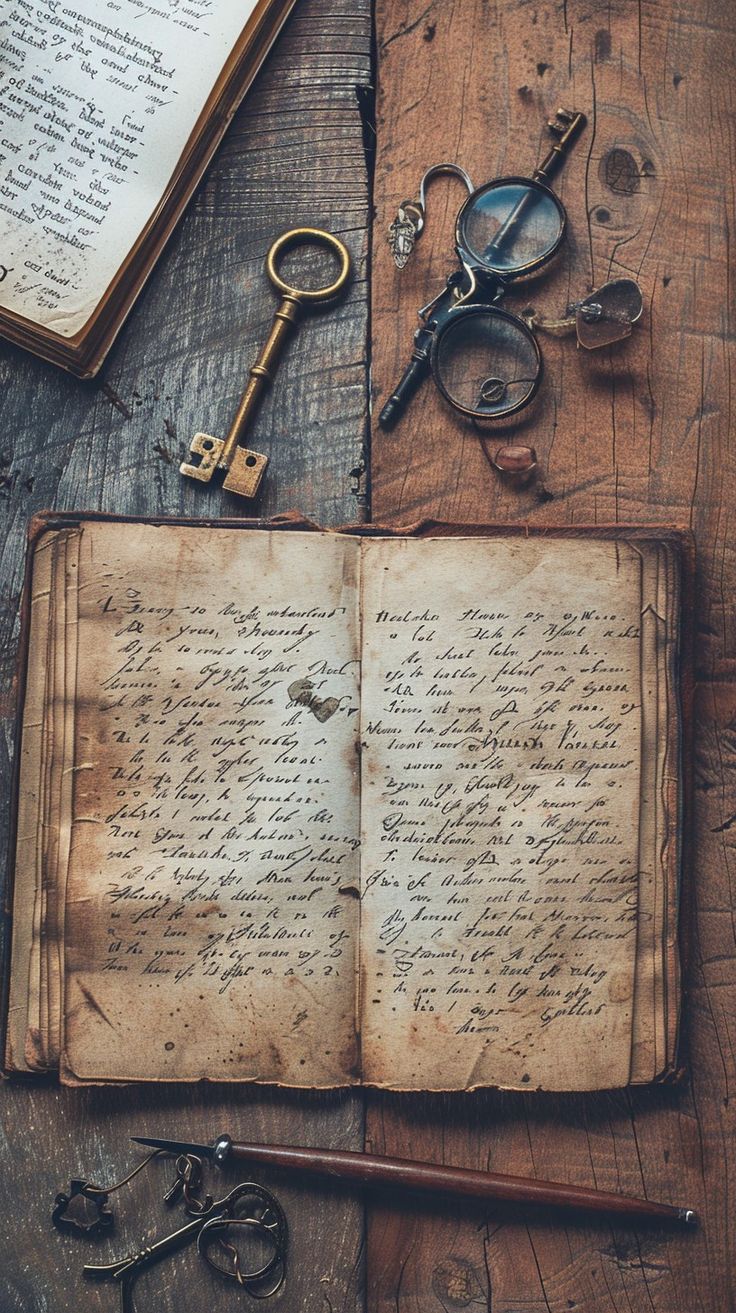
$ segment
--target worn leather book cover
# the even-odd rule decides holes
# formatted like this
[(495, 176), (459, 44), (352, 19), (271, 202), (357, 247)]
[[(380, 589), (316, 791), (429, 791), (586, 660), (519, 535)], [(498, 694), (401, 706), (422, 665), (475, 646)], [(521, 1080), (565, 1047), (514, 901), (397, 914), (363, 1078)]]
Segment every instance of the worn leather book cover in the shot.
[(690, 533), (667, 527), (544, 528), (423, 523), (397, 531), (369, 525), (325, 533), (293, 513), (270, 521), (142, 520), (86, 513), (39, 516), (31, 525), (19, 671), (14, 889), (8, 893), (9, 1000), (5, 1058), (11, 1072), (60, 1071), (65, 1082), (233, 1080), (322, 1088), (363, 1083), (393, 1089), (600, 1089), (672, 1079), (677, 1072), (681, 985), (681, 875), (686, 864), (687, 740), (691, 686), (688, 640), (693, 551)]

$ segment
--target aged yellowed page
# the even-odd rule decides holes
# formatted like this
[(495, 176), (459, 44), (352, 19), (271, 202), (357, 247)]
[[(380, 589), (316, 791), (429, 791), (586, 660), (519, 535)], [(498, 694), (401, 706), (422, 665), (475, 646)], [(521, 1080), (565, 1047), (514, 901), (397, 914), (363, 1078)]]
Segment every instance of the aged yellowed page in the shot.
[(682, 605), (682, 579), (671, 548), (661, 550), (658, 595), (658, 613), (667, 620), (662, 627), (666, 653), (660, 663), (659, 698), (659, 720), (663, 748), (658, 769), (658, 806), (659, 904), (657, 908), (657, 923), (662, 949), (661, 983), (658, 987), (656, 1008), (662, 1000), (662, 1018), (658, 1032), (657, 1073), (666, 1064), (671, 1064), (677, 1053), (681, 998), (679, 939), (679, 904), (683, 838), (682, 737), (682, 716), (679, 701), (679, 670), (681, 659), (678, 623)]
[(35, 552), (31, 590), (31, 627), (22, 731), (11, 960), (11, 989), (5, 1059), (11, 1069), (44, 1070), (58, 1065), (61, 1018), (60, 995), (62, 970), (64, 891), (71, 811), (76, 650), (75, 631), (77, 582), (75, 564), (80, 531), (64, 530), (44, 533)]
[(680, 582), (670, 543), (637, 544), (642, 553), (642, 784), (640, 814), (640, 861), (635, 1008), (632, 1042), (631, 1082), (641, 1084), (659, 1077), (671, 1065), (675, 1054), (679, 1013), (679, 965), (677, 957), (677, 873), (679, 869), (680, 826), (677, 799), (681, 792), (677, 694), (678, 622), (680, 607)]
[(52, 598), (55, 617), (52, 632), (54, 651), (53, 701), (48, 713), (53, 725), (52, 742), (52, 757), (47, 815), (43, 878), (45, 891), (43, 922), (45, 991), (47, 1016), (44, 1028), (45, 1062), (50, 1067), (58, 1066), (61, 1047), (64, 917), (74, 771), (74, 734), (76, 690), (77, 571), (81, 530), (64, 530), (57, 535), (55, 554), (54, 587)]
[(517, 1088), (582, 1089), (625, 1085), (629, 1078), (637, 932), (641, 706), (640, 673), (641, 554), (624, 542), (502, 538), (366, 541), (363, 549), (361, 1022), (365, 1081), (402, 1088), (452, 1089), (491, 1084)]
[(63, 755), (65, 710), (64, 686), (66, 606), (65, 588), (66, 556), (64, 534), (55, 534), (53, 542), (49, 623), (46, 664), (44, 777), (42, 819), (38, 829), (40, 886), (38, 935), (40, 977), (38, 1030), (34, 1051), (38, 1065), (46, 1069), (55, 1064), (50, 1054), (49, 1040), (51, 1027), (50, 1017), (53, 968), (54, 939), (50, 923), (55, 903), (59, 827), (58, 800), (65, 765)]
[(33, 911), (31, 949), (29, 967), (28, 1023), (25, 1046), (25, 1058), (31, 1070), (45, 1070), (45, 1050), (43, 1026), (43, 995), (44, 919), (43, 915), (44, 893), (45, 846), (48, 834), (49, 779), (53, 748), (51, 716), (51, 697), (54, 654), (53, 634), (55, 565), (58, 543), (54, 536), (44, 555), (49, 579), (42, 578), (41, 592), (48, 590), (48, 600), (42, 603), (38, 614), (45, 616), (47, 628), (43, 638), (42, 704), (38, 814), (35, 823), (35, 893)]
[(13, 897), (13, 913), (9, 1002), (6, 1035), (6, 1064), (13, 1070), (31, 1070), (26, 1050), (31, 1013), (37, 1031), (39, 1006), (40, 948), (38, 941), (40, 926), (40, 838), (42, 831), (42, 798), (44, 767), (44, 719), (50, 601), (54, 539), (48, 536), (35, 551), (32, 572), (29, 655), (26, 677), (22, 729)]
[(65, 1045), (61, 1068), (66, 1079), (228, 1079), (328, 1086), (356, 1080), (355, 987), (358, 914), (358, 665), (357, 544), (332, 534), (138, 525), (129, 529), (113, 524), (85, 524), (80, 553), (75, 788), (66, 918)]
[(0, 13), (0, 58), (6, 75), (0, 87), (0, 292), (0, 305), (68, 338), (82, 329), (158, 204), (222, 68), (255, 7), (255, 0), (190, 0), (187, 4), (116, 0), (112, 5), (86, 0), (60, 6), (56, 0), (24, 0)]
[(642, 712), (640, 813), (639, 818), (639, 895), (637, 913), (637, 948), (630, 1080), (635, 1081), (649, 1080), (655, 1077), (657, 1055), (656, 1030), (658, 1022), (656, 981), (662, 962), (662, 942), (657, 940), (656, 899), (661, 896), (660, 860), (657, 818), (658, 808), (658, 783), (664, 750), (659, 719), (659, 691), (664, 685), (664, 659), (665, 645), (662, 639), (665, 620), (657, 614), (660, 553), (655, 543), (642, 553), (641, 639), (641, 666), (640, 679)]

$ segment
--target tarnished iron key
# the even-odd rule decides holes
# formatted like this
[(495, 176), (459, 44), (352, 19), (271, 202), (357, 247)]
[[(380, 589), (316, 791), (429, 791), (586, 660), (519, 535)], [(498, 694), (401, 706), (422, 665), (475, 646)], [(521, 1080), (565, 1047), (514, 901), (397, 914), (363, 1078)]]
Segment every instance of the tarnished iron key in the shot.
[[(256, 497), (269, 457), (240, 445), (263, 393), (273, 380), (286, 342), (306, 307), (329, 303), (334, 300), (346, 285), (350, 272), (350, 255), (342, 241), (326, 231), (310, 228), (298, 228), (282, 234), (272, 245), (266, 258), (266, 270), (271, 283), (283, 296), (275, 313), (268, 338), (256, 362), (249, 371), (250, 377), (227, 437), (221, 439), (199, 431), (192, 440), (190, 454), (201, 458), (198, 464), (183, 462), (180, 467), (181, 474), (208, 483), (217, 469), (227, 471), (222, 486), (229, 491), (249, 498)], [(338, 277), (329, 285), (315, 289), (300, 289), (287, 284), (278, 273), (278, 260), (289, 250), (302, 245), (324, 245), (339, 257), (340, 267)]]
[[(221, 1199), (212, 1200), (195, 1216), (171, 1233), (133, 1253), (112, 1262), (84, 1264), (83, 1275), (99, 1280), (113, 1280), (119, 1282), (121, 1293), (121, 1313), (133, 1313), (132, 1285), (139, 1272), (196, 1241), (199, 1251), (209, 1266), (222, 1275), (246, 1285), (270, 1276), (276, 1269), (281, 1268), (283, 1277), (288, 1230), (285, 1216), (277, 1199), (264, 1187), (252, 1182), (242, 1182)], [(273, 1251), (254, 1271), (242, 1272), (237, 1258), (234, 1273), (227, 1271), (208, 1256), (207, 1248), (200, 1245), (200, 1238), (210, 1227), (210, 1234), (220, 1234), (228, 1221), (257, 1230), (270, 1241)]]

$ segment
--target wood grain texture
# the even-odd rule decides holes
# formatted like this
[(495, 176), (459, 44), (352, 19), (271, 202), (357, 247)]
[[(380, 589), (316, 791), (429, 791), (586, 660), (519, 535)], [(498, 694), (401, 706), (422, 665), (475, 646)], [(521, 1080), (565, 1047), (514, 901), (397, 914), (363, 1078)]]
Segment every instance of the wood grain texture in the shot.
[[(369, 0), (301, 0), (98, 379), (83, 384), (7, 345), (0, 345), (2, 420), (0, 475), (3, 601), (0, 622), (3, 700), (2, 779), (8, 796), (17, 611), (27, 519), (39, 508), (98, 509), (140, 514), (241, 515), (249, 513), (243, 501), (181, 479), (177, 468), (196, 429), (224, 435), (277, 301), (262, 271), (266, 249), (278, 232), (298, 224), (332, 227), (349, 245), (357, 269), (350, 294), (335, 310), (306, 322), (290, 346), (275, 389), (260, 411), (251, 445), (273, 456), (257, 511), (267, 515), (296, 506), (325, 525), (346, 522), (357, 515), (350, 471), (357, 466), (365, 437), (366, 241), (367, 213), (366, 173), (356, 87), (366, 87), (370, 77)], [(179, 1224), (160, 1201), (171, 1170), (158, 1163), (112, 1199), (120, 1222), (115, 1237), (99, 1245), (56, 1234), (49, 1221), (55, 1193), (80, 1173), (102, 1182), (118, 1180), (138, 1158), (127, 1138), (130, 1133), (177, 1134), (206, 1141), (224, 1129), (265, 1140), (360, 1148), (363, 1110), (358, 1096), (220, 1088), (67, 1090), (52, 1083), (12, 1084), (0, 1088), (0, 1238), (0, 1307), (3, 1313), (66, 1313), (83, 1305), (91, 1312), (119, 1308), (117, 1289), (83, 1282), (80, 1271), (87, 1258), (114, 1256)], [(289, 1182), (277, 1186), (292, 1223), (292, 1268), (280, 1307), (348, 1311), (360, 1303), (362, 1211), (356, 1196)], [(187, 1313), (243, 1297), (209, 1275), (192, 1250), (163, 1262), (137, 1283), (137, 1308)], [(218, 1180), (229, 1187), (243, 1177), (230, 1171)]]
[[(728, 372), (733, 350), (726, 319), (733, 154), (733, 13), (724, 0), (555, 4), (547, 9), (512, 0), (495, 7), (475, 0), (378, 0), (380, 158), (376, 189), (373, 373), (377, 397), (385, 396), (405, 362), (416, 306), (428, 297), (428, 270), (444, 272), (457, 196), (450, 182), (432, 187), (428, 228), (414, 264), (398, 281), (384, 246), (384, 226), (431, 161), (455, 157), (479, 179), (534, 165), (545, 113), (569, 99), (595, 119), (560, 179), (573, 230), (564, 262), (538, 289), (539, 308), (551, 312), (613, 270), (639, 273), (648, 300), (646, 323), (628, 346), (595, 361), (552, 339), (544, 344), (548, 372), (529, 433), (545, 465), (544, 483), (517, 497), (493, 479), (473, 435), (427, 389), (397, 434), (374, 439), (374, 515), (397, 523), (425, 515), (544, 523), (667, 519), (693, 524), (700, 548), (699, 700), (694, 837), (696, 905), (686, 1018), (691, 1079), (679, 1088), (566, 1099), (486, 1094), (471, 1098), (368, 1096), (370, 1149), (600, 1185), (701, 1207), (705, 1224), (697, 1236), (551, 1222), (402, 1203), (372, 1203), (369, 1222), (370, 1307), (427, 1312), (485, 1306), (493, 1313), (723, 1313), (736, 1303), (729, 1263), (735, 1222), (727, 1204), (733, 1174), (732, 1056), (734, 921), (730, 887), (736, 758), (734, 668), (733, 458), (728, 439)], [(364, 261), (364, 164), (353, 87), (369, 77), (367, 0), (303, 0), (98, 381), (86, 386), (7, 348), (0, 348), (3, 407), (4, 602), (0, 633), (7, 712), (25, 521), (46, 504), (137, 512), (236, 513), (242, 508), (215, 491), (184, 486), (175, 469), (195, 428), (224, 430), (272, 308), (260, 261), (270, 238), (293, 221), (333, 222)], [(210, 1133), (245, 1126), (249, 1136), (354, 1147), (361, 1141), (358, 1098), (215, 1090), (71, 1091), (36, 1085), (1, 1090), (2, 1129), (0, 1305), (4, 1310), (112, 1309), (115, 1291), (82, 1285), (79, 1271), (88, 1247), (51, 1233), (48, 1202), (74, 1170), (115, 1178), (129, 1164), (128, 1131)], [(354, 517), (349, 480), (363, 437), (365, 263), (348, 303), (304, 328), (290, 350), (288, 371), (260, 414), (253, 445), (274, 453), (262, 504), (265, 513), (295, 505), (328, 524)], [(283, 1192), (304, 1264), (281, 1304), (342, 1309), (357, 1303), (360, 1225), (356, 1201), (291, 1184)], [(188, 1252), (140, 1280), (138, 1306), (184, 1312), (237, 1296), (210, 1283)], [(158, 1165), (150, 1184), (137, 1181), (119, 1202), (121, 1251), (142, 1237), (136, 1218), (162, 1217)], [(13, 747), (6, 719), (2, 766)], [(609, 161), (615, 147), (635, 162)]]
[(386, 227), (432, 161), (457, 160), (478, 184), (496, 175), (532, 170), (540, 152), (544, 119), (561, 104), (585, 111), (591, 122), (557, 182), (571, 221), (566, 253), (554, 271), (506, 304), (519, 310), (530, 303), (549, 316), (614, 274), (638, 277), (646, 304), (644, 322), (625, 346), (590, 357), (565, 340), (541, 339), (547, 371), (531, 420), (488, 437), (489, 452), (512, 436), (537, 447), (543, 476), (524, 493), (512, 493), (493, 476), (474, 428), (452, 413), (429, 382), (393, 434), (373, 433), (373, 518), (400, 525), (426, 515), (456, 520), (575, 524), (616, 521), (691, 525), (698, 539), (696, 803), (690, 825), (694, 863), (687, 873), (691, 961), (686, 980), (684, 1055), (690, 1074), (678, 1087), (587, 1097), (483, 1094), (458, 1101), (425, 1096), (408, 1105), (394, 1095), (370, 1097), (366, 1131), (371, 1149), (596, 1185), (694, 1206), (703, 1222), (697, 1235), (615, 1228), (447, 1209), (372, 1210), (368, 1234), (369, 1308), (394, 1313), (437, 1313), (484, 1305), (493, 1313), (718, 1313), (736, 1306), (733, 1270), (734, 1214), (734, 917), (732, 880), (736, 776), (734, 470), (730, 382), (734, 354), (728, 243), (733, 224), (735, 10), (724, 1), (568, 0), (546, 6), (511, 0), (493, 6), (482, 0), (385, 0), (377, 6), (378, 128), (372, 298), (374, 408), (376, 412), (397, 381), (409, 353), (417, 306), (427, 301), (452, 266), (452, 227), (462, 188), (448, 179), (434, 183), (429, 194), (427, 229), (407, 270), (395, 273), (385, 239)]

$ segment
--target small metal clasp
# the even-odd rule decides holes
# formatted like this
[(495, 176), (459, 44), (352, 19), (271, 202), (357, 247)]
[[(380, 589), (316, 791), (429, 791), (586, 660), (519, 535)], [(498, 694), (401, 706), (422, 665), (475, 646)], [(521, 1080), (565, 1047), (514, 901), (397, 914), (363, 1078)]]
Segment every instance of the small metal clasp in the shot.
[(428, 185), (432, 178), (442, 174), (455, 176), (461, 180), (467, 188), (468, 194), (472, 194), (474, 188), (468, 173), (458, 165), (450, 162), (442, 162), (432, 166), (425, 171), (419, 186), (419, 196), (417, 200), (404, 200), (399, 207), (395, 218), (389, 228), (388, 239), (396, 267), (401, 270), (408, 262), (418, 238), (424, 230), (426, 218), (426, 194)]

